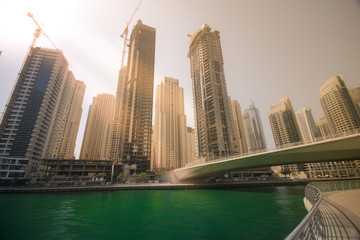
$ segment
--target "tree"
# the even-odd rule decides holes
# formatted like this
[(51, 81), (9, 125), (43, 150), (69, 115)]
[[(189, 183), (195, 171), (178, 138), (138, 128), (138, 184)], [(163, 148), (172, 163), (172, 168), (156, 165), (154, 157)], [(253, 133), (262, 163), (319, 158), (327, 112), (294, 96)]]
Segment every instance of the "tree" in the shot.
[(147, 175), (145, 172), (141, 172), (139, 175), (140, 180), (143, 182), (144, 182), (144, 180)]
[(292, 172), (288, 169), (283, 169), (279, 172), (284, 175), (285, 175), (286, 180), (287, 179), (287, 175), (291, 174)]
[(120, 183), (124, 178), (125, 177), (124, 173), (119, 173), (117, 176), (117, 182), (118, 184), (120, 179)]

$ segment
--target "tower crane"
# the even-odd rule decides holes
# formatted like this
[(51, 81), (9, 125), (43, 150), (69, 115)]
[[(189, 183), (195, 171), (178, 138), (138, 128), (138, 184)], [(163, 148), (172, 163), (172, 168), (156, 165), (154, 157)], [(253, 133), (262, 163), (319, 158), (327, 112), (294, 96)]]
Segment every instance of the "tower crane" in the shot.
[(38, 27), (35, 32), (34, 34), (34, 38), (30, 46), (30, 49), (34, 47), (38, 38), (39, 38), (42, 33), (47, 39), (48, 39), (55, 49), (57, 49), (56, 45), (54, 43), (50, 38), (45, 32), (38, 22), (36, 20), (33, 15), (29, 12), (28, 11), (27, 16), (31, 18), (37, 26)]
[(129, 40), (128, 37), (128, 28), (134, 16), (142, 2), (142, 0), (140, 0), (136, 8), (130, 18), (126, 25), (126, 26), (123, 32), (120, 36), (120, 37), (124, 39), (123, 51), (122, 53), (121, 68), (125, 67), (124, 66), (125, 57), (127, 42)]

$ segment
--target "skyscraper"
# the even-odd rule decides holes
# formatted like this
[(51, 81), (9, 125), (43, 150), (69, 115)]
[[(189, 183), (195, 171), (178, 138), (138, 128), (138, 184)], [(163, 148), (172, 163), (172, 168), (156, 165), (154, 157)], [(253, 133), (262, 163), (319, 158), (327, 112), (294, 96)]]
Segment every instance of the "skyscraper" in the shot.
[(114, 116), (115, 104), (115, 96), (108, 94), (100, 94), (95, 97), (94, 96), (92, 105), (90, 105), (83, 140), (80, 155), (80, 159), (87, 160), (108, 160), (107, 156), (103, 153), (106, 152), (106, 139), (108, 135), (108, 131), (109, 125), (113, 120)]
[(354, 103), (358, 109), (359, 113), (360, 111), (360, 87), (355, 87), (357, 88), (350, 89), (350, 94), (352, 98)]
[(155, 148), (156, 155), (153, 158), (155, 169), (158, 172), (170, 170), (184, 166), (188, 162), (187, 141), (187, 133), (186, 118), (184, 110), (184, 93), (183, 88), (179, 87), (179, 81), (173, 78), (165, 77), (163, 81), (158, 85), (156, 87), (155, 112), (154, 134)]
[(299, 129), (290, 99), (287, 96), (283, 98), (278, 103), (270, 107), (269, 119), (276, 147), (278, 147), (285, 144), (297, 142), (301, 142), (301, 137)]
[(123, 133), (124, 129), (123, 124), (125, 121), (125, 114), (123, 114), (125, 103), (126, 97), (125, 99), (126, 94), (125, 89), (126, 91), (127, 81), (127, 69), (125, 65), (119, 72), (118, 82), (116, 94), (116, 100), (114, 120), (113, 120), (111, 132), (110, 151), (110, 159), (118, 161), (120, 160), (121, 140), (121, 134)]
[(216, 156), (221, 156), (231, 154), (235, 152), (234, 139), (230, 111), (230, 104), (228, 101), (228, 97), (224, 71), (224, 64), (220, 40), (220, 36), (218, 31), (211, 32), (211, 28), (207, 25), (203, 25), (202, 28), (192, 35), (190, 40), (188, 57), (190, 58), (191, 74), (193, 89), (194, 110), (195, 116), (195, 126), (197, 141), (198, 157)]
[[(283, 145), (291, 143), (300, 142), (301, 140), (301, 135), (292, 105), (290, 99), (286, 96), (281, 99), (278, 103), (270, 107), (269, 119), (276, 147), (280, 147)], [(306, 170), (307, 164), (301, 164), (293, 165), (283, 165), (281, 169), (287, 169), (293, 172), (298, 172)]]
[(265, 137), (263, 129), (263, 127), (258, 108), (255, 107), (254, 103), (252, 103), (248, 108), (244, 110), (244, 112), (243, 116), (245, 133), (247, 140), (249, 151), (254, 151), (266, 149), (266, 144)]
[(234, 135), (235, 151), (242, 154), (248, 152), (248, 147), (246, 139), (244, 126), (241, 109), (240, 105), (237, 100), (231, 100), (229, 96), (229, 102), (231, 105), (230, 111), (231, 113), (232, 123)]
[(137, 23), (133, 28), (130, 39), (129, 46), (129, 52), (126, 73), (119, 83), (125, 80), (120, 96), (122, 100), (118, 107), (120, 107), (120, 128), (121, 126), (119, 143), (113, 143), (112, 152), (112, 160), (119, 161), (130, 164), (136, 164), (138, 171), (145, 171), (150, 169), (151, 147), (152, 117), (153, 99), (154, 77), (155, 53), (155, 44), (156, 32), (155, 28), (145, 25), (139, 19)]
[(318, 118), (317, 126), (321, 136), (324, 137), (326, 137), (332, 134), (331, 129), (327, 120), (325, 116)]
[(185, 165), (189, 163), (191, 163), (196, 160), (196, 148), (195, 133), (194, 129), (190, 127), (187, 127), (187, 146), (188, 158), (188, 162), (185, 163)]
[(85, 92), (85, 84), (81, 81), (76, 80), (72, 72), (67, 73), (66, 83), (62, 92), (62, 97), (61, 104), (58, 109), (56, 115), (56, 120), (54, 123), (54, 127), (49, 142), (46, 146), (46, 155), (41, 157), (53, 159), (70, 159), (74, 158), (74, 153), (76, 144), (76, 140), (80, 123), (82, 112), (82, 104)]
[[(10, 98), (0, 126), (0, 160), (1, 164), (0, 174), (0, 178), (4, 180), (14, 178), (27, 179), (31, 173), (35, 173), (38, 167), (39, 159), (46, 156), (51, 156), (55, 152), (48, 152), (54, 150), (51, 139), (55, 139), (54, 143), (63, 143), (68, 140), (57, 138), (61, 135), (69, 139), (68, 143), (72, 142), (74, 138), (70, 129), (66, 130), (66, 127), (71, 127), (70, 120), (59, 127), (54, 123), (59, 123), (59, 119), (66, 120), (66, 115), (70, 116), (75, 113), (71, 110), (62, 109), (64, 105), (70, 106), (70, 97), (78, 98), (76, 102), (79, 103), (83, 93), (79, 90), (79, 95), (75, 92), (71, 93), (71, 87), (65, 87), (75, 80), (68, 69), (68, 63), (61, 51), (36, 47), (37, 48), (31, 48), (22, 68), (13, 91)], [(63, 149), (58, 151), (58, 155), (65, 154), (73, 155), (73, 152)], [(77, 123), (77, 116), (74, 117)], [(65, 133), (67, 130), (69, 134)]]
[(302, 136), (303, 141), (307, 143), (309, 143), (314, 142), (316, 138), (320, 137), (320, 134), (316, 126), (312, 113), (310, 108), (305, 108), (298, 110), (296, 113), (296, 115), (299, 125), (300, 132)]
[(360, 119), (358, 110), (351, 97), (343, 79), (341, 75), (338, 75), (333, 77), (328, 80), (321, 86), (320, 91), (320, 102), (331, 129), (335, 133), (341, 133), (354, 130), (360, 128)]

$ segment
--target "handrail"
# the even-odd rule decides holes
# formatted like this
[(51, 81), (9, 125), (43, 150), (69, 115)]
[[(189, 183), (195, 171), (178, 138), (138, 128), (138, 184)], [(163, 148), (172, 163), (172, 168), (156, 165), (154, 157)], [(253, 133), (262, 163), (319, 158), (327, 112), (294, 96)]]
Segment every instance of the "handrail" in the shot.
[[(287, 236), (285, 240), (301, 239), (305, 239), (305, 236), (307, 236), (306, 240), (307, 239), (312, 239), (311, 236), (313, 236), (315, 240), (317, 238), (316, 234), (313, 234), (317, 231), (313, 231), (316, 229), (312, 229), (308, 227), (315, 218), (313, 217), (318, 213), (318, 209), (320, 205), (322, 198), (321, 194), (320, 193), (320, 198), (318, 200), (308, 213), (296, 228)], [(310, 232), (309, 231), (305, 231), (305, 229), (312, 230), (312, 234), (310, 236)], [(317, 189), (318, 190), (320, 191), (321, 190)]]
[[(324, 183), (311, 183), (306, 186), (305, 190), (305, 194), (306, 198), (313, 206), (309, 212), (300, 223), (286, 238), (286, 240), (303, 239), (325, 239), (330, 232), (333, 234), (340, 233), (339, 239), (342, 239), (342, 234), (349, 236), (352, 230), (347, 229), (343, 223), (339, 220), (341, 215), (344, 214), (330, 204), (322, 199), (322, 193), (324, 192), (331, 191), (329, 187), (328, 189), (322, 188), (325, 190), (323, 191), (319, 189), (326, 184)], [(336, 191), (341, 191), (355, 189), (360, 189), (360, 180), (351, 180), (347, 181), (333, 181), (332, 183), (336, 186), (340, 183), (341, 188), (336, 187)], [(348, 183), (348, 186), (344, 185), (344, 183)], [(332, 220), (336, 219), (336, 221)]]

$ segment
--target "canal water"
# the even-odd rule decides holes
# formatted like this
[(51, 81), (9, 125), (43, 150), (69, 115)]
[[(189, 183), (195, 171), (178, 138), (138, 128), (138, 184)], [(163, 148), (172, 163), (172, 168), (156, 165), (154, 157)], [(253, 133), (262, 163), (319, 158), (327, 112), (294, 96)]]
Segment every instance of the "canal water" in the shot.
[(29, 239), (40, 240), (57, 239), (61, 240), (120, 239), (184, 239), (188, 240), (199, 239), (284, 239), (300, 222), (307, 213), (303, 204), (304, 186), (293, 186), (289, 187), (275, 187), (244, 189), (218, 190), (157, 190), (102, 192), (59, 194), (0, 194), (0, 240), (19, 239), (24, 240)]

